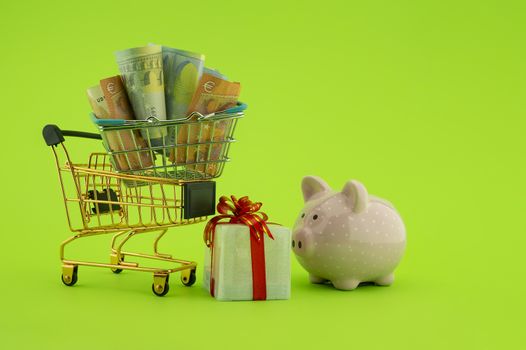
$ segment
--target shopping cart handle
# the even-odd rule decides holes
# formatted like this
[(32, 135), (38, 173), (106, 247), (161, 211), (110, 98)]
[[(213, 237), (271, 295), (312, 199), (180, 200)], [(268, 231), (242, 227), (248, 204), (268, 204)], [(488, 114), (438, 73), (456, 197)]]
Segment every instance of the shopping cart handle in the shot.
[(227, 109), (220, 113), (238, 113), (242, 112), (248, 108), (248, 105), (244, 103), (240, 102), (237, 102), (236, 106), (232, 107)]
[(58, 126), (51, 124), (47, 124), (49, 125), (44, 126), (42, 133), (47, 145), (50, 146), (55, 146), (65, 141), (64, 136), (73, 137), (77, 137), (95, 139), (101, 140), (102, 138), (100, 134), (77, 131), (65, 130), (61, 130)]

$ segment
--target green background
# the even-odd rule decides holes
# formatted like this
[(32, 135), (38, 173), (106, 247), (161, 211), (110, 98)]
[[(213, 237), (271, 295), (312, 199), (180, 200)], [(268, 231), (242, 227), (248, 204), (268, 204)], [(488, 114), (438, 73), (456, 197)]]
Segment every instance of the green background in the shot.
[[(526, 305), (524, 200), (525, 190), (525, 2), (521, 1), (325, 1), (319, 2), (251, 1), (47, 2), (3, 1), (0, 6), (2, 126), (2, 199), (0, 321), (0, 348), (46, 348), (61, 349), (143, 348), (180, 349), (207, 348), (437, 348), (523, 348)], [(393, 201), (407, 225), (408, 248), (391, 287), (366, 286), (346, 293), (327, 286), (309, 285), (305, 272), (292, 257), (292, 298), (287, 301), (218, 303), (201, 288), (201, 272), (194, 288), (184, 288), (174, 277), (169, 295), (161, 299), (152, 295), (150, 274), (127, 272), (115, 276), (107, 269), (80, 268), (78, 285), (70, 289), (61, 284), (58, 244), (69, 235), (51, 152), (40, 137), (43, 124), (54, 123), (66, 129), (95, 130), (86, 117), (89, 107), (84, 91), (102, 78), (118, 73), (114, 51), (153, 42), (207, 54), (207, 66), (215, 67), (242, 84), (242, 99), (251, 106), (236, 132), (238, 143), (231, 149), (231, 162), (218, 182), (218, 193), (246, 195), (261, 202), (273, 221), (291, 226), (302, 207), (300, 182), (303, 175), (319, 175), (336, 189), (352, 178), (362, 181), (370, 192)], [(173, 230), (162, 243), (163, 251), (203, 262), (202, 224)], [(71, 254), (106, 261), (109, 236), (76, 245)], [(99, 142), (70, 140), (74, 160), (84, 161), (90, 151), (103, 150)], [(140, 238), (136, 246), (147, 247), (151, 240)]]

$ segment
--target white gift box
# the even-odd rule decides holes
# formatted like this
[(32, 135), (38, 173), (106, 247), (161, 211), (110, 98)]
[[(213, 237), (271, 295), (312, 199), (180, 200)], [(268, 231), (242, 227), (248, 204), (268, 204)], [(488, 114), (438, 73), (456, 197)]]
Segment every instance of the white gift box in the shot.
[[(203, 285), (210, 293), (211, 264), (213, 266), (213, 277), (215, 282), (214, 295), (217, 300), (253, 300), (253, 292), (252, 265), (250, 234), (249, 227), (241, 224), (218, 224), (215, 229), (213, 263), (211, 263), (211, 249), (206, 248), (205, 252)], [(290, 251), (291, 233), (289, 228), (278, 225), (269, 224), (268, 226), (274, 239), (264, 235), (265, 268), (266, 280), (266, 300), (290, 299)]]

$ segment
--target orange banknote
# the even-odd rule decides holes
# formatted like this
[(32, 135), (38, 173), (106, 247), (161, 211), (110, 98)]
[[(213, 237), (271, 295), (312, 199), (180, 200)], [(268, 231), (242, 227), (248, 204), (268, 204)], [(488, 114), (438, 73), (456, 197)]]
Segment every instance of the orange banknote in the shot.
[[(187, 170), (195, 170), (213, 177), (216, 173), (228, 132), (232, 124), (232, 120), (209, 120), (187, 125), (180, 126), (176, 136), (176, 148), (170, 153), (170, 160), (177, 164), (191, 164), (186, 166)], [(240, 92), (240, 83), (236, 82), (230, 82), (213, 75), (204, 73), (201, 78), (197, 89), (192, 99), (187, 115), (193, 112), (198, 112), (204, 115), (225, 110), (236, 105)], [(189, 146), (183, 146), (189, 144)]]
[[(150, 167), (153, 165), (152, 157), (149, 151), (147, 150), (148, 146), (138, 130), (125, 130), (121, 131), (108, 132), (114, 134), (107, 140), (111, 140), (110, 145), (114, 150), (125, 151), (123, 154), (116, 158), (119, 168), (118, 170), (135, 170)], [(108, 110), (108, 119), (117, 119), (134, 120), (134, 115), (123, 84), (120, 75), (100, 80), (100, 86), (106, 102)]]

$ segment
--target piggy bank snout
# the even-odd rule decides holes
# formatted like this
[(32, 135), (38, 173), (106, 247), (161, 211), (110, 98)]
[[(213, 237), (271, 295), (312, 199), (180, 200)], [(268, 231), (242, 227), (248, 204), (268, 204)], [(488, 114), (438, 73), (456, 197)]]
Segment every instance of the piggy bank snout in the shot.
[(309, 246), (309, 232), (304, 228), (303, 228), (293, 232), (292, 237), (292, 242), (291, 242), (294, 253), (299, 255), (303, 255), (306, 253)]

